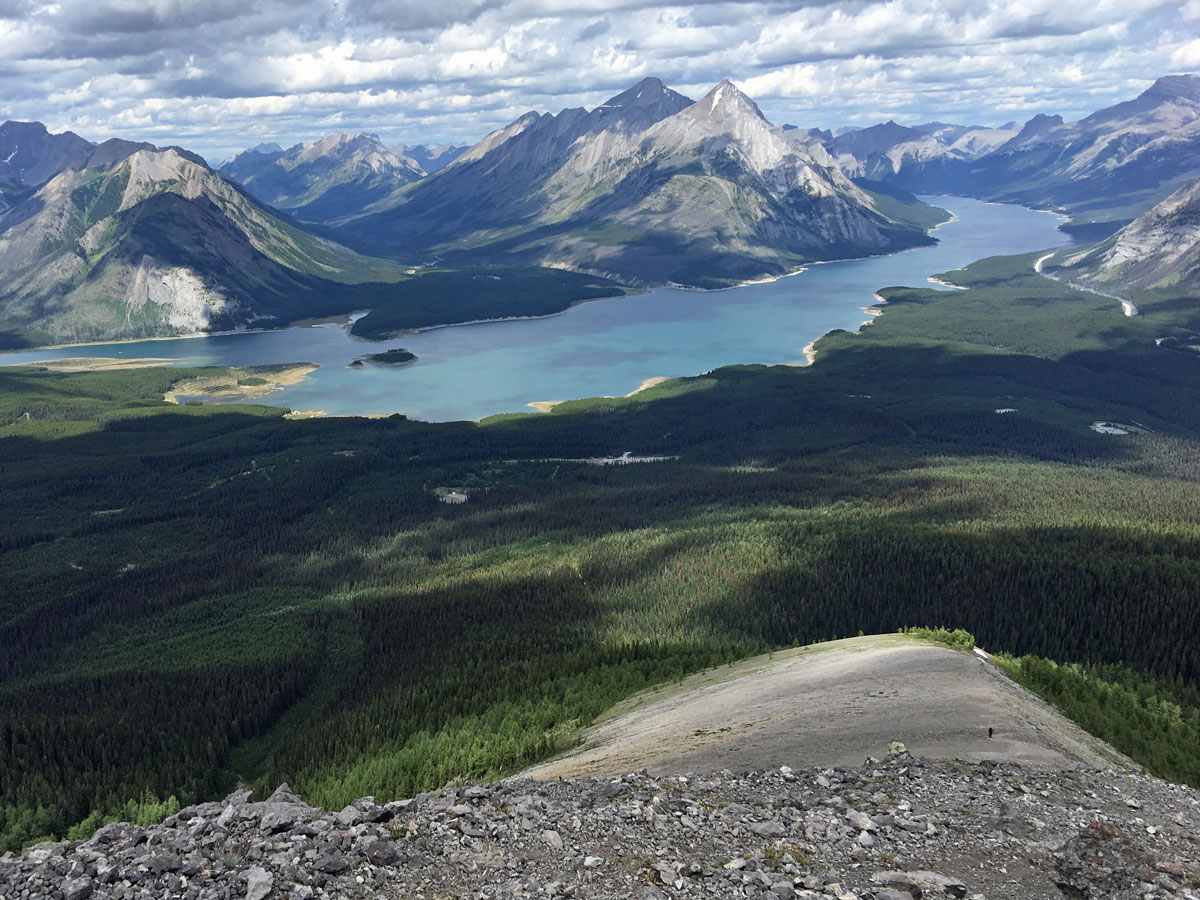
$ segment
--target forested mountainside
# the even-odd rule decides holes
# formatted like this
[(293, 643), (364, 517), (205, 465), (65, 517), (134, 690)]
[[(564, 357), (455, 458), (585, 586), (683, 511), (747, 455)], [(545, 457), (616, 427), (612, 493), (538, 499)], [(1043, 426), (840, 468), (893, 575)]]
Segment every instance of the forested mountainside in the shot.
[(603, 274), (631, 284), (673, 283), (709, 287), (785, 272), (804, 262), (886, 252), (929, 242), (925, 230), (945, 218), (914, 199), (872, 196), (849, 181), (822, 146), (802, 132), (771, 126), (756, 105), (732, 84), (724, 81), (695, 103), (654, 79), (647, 79), (591, 111), (571, 108), (556, 115), (530, 113), (491, 135), (434, 174), (399, 190), (394, 196), (338, 223), (338, 233), (374, 252), (399, 252), (456, 261), (483, 261), (550, 265)]
[[(925, 623), (969, 627), (988, 648), (1125, 667), (1138, 674), (1131, 710), (1180, 709), (1180, 727), (1195, 728), (1200, 584), (1200, 359), (1189, 348), (1155, 344), (1164, 330), (1199, 326), (1195, 305), (1163, 300), (1129, 319), (1114, 300), (1036, 275), (1033, 255), (985, 261), (943, 277), (969, 290), (885, 289), (886, 313), (860, 334), (836, 332), (818, 342), (812, 368), (743, 366), (667, 383), (627, 398), (564, 403), (549, 414), (432, 425), (393, 418), (291, 421), (270, 407), (170, 407), (159, 398), (190, 370), (65, 374), (20, 368), (0, 371), (0, 500), (8, 526), (0, 542), (0, 827), (9, 846), (143, 804), (216, 798), (240, 777), (260, 786), (286, 780), (310, 801), (336, 807), (367, 793), (386, 800), (463, 777), (488, 778), (549, 754), (613, 702), (648, 684), (773, 647)], [(679, 458), (645, 465), (596, 467), (585, 460), (626, 451)], [(1147, 763), (1154, 771), (1188, 777), (1186, 744), (1180, 758)], [(439, 488), (468, 496), (460, 506), (439, 503)]]

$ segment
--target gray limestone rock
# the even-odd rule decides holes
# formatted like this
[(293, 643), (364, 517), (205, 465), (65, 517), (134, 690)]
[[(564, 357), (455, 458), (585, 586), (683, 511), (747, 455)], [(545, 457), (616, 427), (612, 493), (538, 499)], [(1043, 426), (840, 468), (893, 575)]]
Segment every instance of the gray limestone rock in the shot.
[(245, 900), (265, 900), (269, 896), (273, 886), (273, 876), (261, 867), (256, 866), (250, 868), (246, 874), (246, 885)]

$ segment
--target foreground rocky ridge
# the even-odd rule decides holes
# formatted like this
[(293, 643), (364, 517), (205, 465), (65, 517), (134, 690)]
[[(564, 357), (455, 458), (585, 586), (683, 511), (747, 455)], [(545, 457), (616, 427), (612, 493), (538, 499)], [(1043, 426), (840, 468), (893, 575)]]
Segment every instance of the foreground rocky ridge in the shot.
[(1200, 793), (1138, 774), (1038, 771), (1010, 763), (935, 763), (900, 754), (856, 768), (654, 778), (644, 774), (550, 782), (522, 779), (485, 786), (472, 785), (382, 805), (367, 797), (334, 814), (305, 804), (283, 785), (264, 802), (252, 802), (248, 790), (183, 810), (159, 826), (108, 825), (86, 842), (43, 844), (0, 859), (0, 897), (16, 899), (248, 898), (568, 897), (617, 898), (716, 897), (905, 900), (924, 898), (1197, 898), (1200, 873)]

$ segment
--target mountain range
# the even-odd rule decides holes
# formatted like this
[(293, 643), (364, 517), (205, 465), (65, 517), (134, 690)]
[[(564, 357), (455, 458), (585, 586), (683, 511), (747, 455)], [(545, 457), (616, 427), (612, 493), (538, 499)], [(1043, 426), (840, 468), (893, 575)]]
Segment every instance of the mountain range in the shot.
[(300, 221), (323, 223), (354, 213), (389, 195), (401, 186), (421, 178), (426, 173), (417, 161), (385, 146), (374, 134), (335, 134), (318, 140), (298, 144), (286, 150), (247, 150), (221, 166), (219, 171), (240, 184), (259, 201), (288, 213)]
[(8, 122), (0, 126), (0, 329), (7, 344), (134, 337), (288, 321), (373, 305), (380, 295), (402, 304), (405, 289), (396, 282), (430, 267), (544, 266), (603, 276), (624, 284), (717, 287), (785, 272), (809, 261), (882, 253), (930, 242), (927, 231), (945, 216), (909, 192), (948, 192), (1072, 211), (1076, 234), (1107, 240), (1074, 259), (1082, 280), (1146, 286), (1192, 282), (1196, 268), (1195, 185), (1148, 209), (1200, 175), (1200, 76), (1164, 76), (1139, 96), (1070, 123), (1054, 115), (993, 127), (934, 122), (910, 127), (893, 122), (835, 132), (771, 124), (749, 97), (725, 80), (696, 102), (650, 77), (594, 108), (525, 114), (470, 147), (387, 146), (371, 134), (337, 134), (289, 147), (262, 143), (214, 169), (189, 151), (117, 139), (95, 144), (71, 132), (52, 134), (40, 123)]
[[(24, 122), (8, 121), (0, 125), (0, 214), (10, 209), (59, 173), (68, 170), (110, 166), (139, 150), (157, 148), (150, 144), (117, 139), (111, 139), (99, 144), (91, 142), (70, 131), (52, 135), (41, 122)], [(182, 155), (202, 163), (200, 158), (179, 148), (171, 148)]]
[(408, 146), (404, 145), (397, 145), (391, 148), (394, 152), (405, 156), (417, 163), (425, 173), (431, 174), (448, 165), (469, 148), (469, 145), (447, 144), (429, 146), (421, 145)]
[(568, 109), (556, 115), (529, 113), (488, 136), (437, 173), (397, 190), (394, 195), (334, 225), (341, 236), (370, 250), (420, 254), (422, 259), (518, 262), (593, 272), (634, 284), (674, 283), (706, 288), (784, 272), (806, 261), (879, 253), (927, 243), (928, 209), (912, 199), (876, 198), (855, 185), (842, 173), (824, 147), (804, 132), (773, 127), (750, 98), (726, 80), (695, 103), (651, 77), (592, 110)]
[(1009, 123), (998, 128), (932, 123), (910, 127), (888, 122), (824, 138), (824, 142), (844, 172), (852, 177), (882, 181), (893, 180), (900, 174), (922, 169), (932, 163), (973, 160), (1001, 146), (1019, 132), (1015, 123)]
[(41, 125), (9, 123), (0, 128), (0, 158), (6, 157), (9, 202), (0, 214), (0, 340), (9, 345), (153, 336), (293, 320), (309, 311), (325, 313), (354, 302), (346, 285), (396, 280), (401, 271), (392, 263), (367, 259), (329, 240), (315, 236), (260, 205), (194, 155), (178, 149), (119, 141), (93, 145), (70, 133), (50, 136)]
[[(927, 128), (906, 129), (891, 123), (839, 136), (827, 143), (846, 173), (879, 179), (916, 192), (950, 192), (1041, 207), (1063, 207), (1085, 218), (1112, 223), (1109, 233), (1200, 173), (1200, 75), (1163, 76), (1136, 98), (1100, 110), (1076, 122), (1065, 122), (1061, 116), (1036, 115), (1020, 128), (976, 129), (960, 134)], [(934, 140), (922, 140), (920, 131)]]

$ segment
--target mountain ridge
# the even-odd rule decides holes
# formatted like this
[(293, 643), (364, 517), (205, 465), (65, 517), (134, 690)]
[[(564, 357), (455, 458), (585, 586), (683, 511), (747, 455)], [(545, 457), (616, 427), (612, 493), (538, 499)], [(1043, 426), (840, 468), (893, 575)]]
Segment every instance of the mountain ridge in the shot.
[[(1043, 208), (1068, 206), (1084, 213), (1132, 207), (1142, 212), (1200, 172), (1200, 75), (1162, 76), (1137, 97), (1100, 109), (1072, 123), (1059, 115), (1037, 114), (997, 146), (990, 139), (957, 149), (973, 151), (921, 158), (882, 176), (891, 183), (911, 191), (950, 191), (1002, 202), (1014, 202)], [(848, 163), (862, 167), (867, 160), (854, 157)]]
[(1112, 237), (1089, 249), (1058, 261), (1052, 268), (1089, 287), (1126, 291), (1200, 287), (1200, 177), (1181, 188), (1121, 229)]
[(529, 112), (489, 135), (434, 175), (405, 187), (364, 214), (336, 223), (336, 232), (376, 253), (385, 247), (435, 258), (505, 261), (569, 268), (645, 285), (673, 283), (707, 288), (787, 271), (808, 260), (881, 252), (928, 242), (923, 229), (883, 214), (873, 199), (850, 182), (819, 143), (803, 132), (778, 129), (767, 121), (755, 103), (727, 80), (694, 102), (655, 79), (646, 79), (591, 110), (568, 109), (554, 115)]
[(425, 173), (417, 162), (385, 146), (375, 134), (336, 133), (274, 152), (245, 151), (222, 165), (218, 171), (236, 181), (258, 200), (307, 222), (322, 224), (368, 206), (404, 185), (422, 177)]
[[(299, 310), (318, 302), (312, 295), (322, 285), (336, 294), (335, 284), (388, 279), (397, 267), (363, 258), (329, 240), (308, 234), (262, 207), (196, 157), (176, 150), (142, 147), (110, 164), (61, 171), (0, 216), (0, 326), (12, 334), (31, 334), (50, 342), (156, 336), (288, 319), (291, 303)], [(113, 158), (131, 147), (109, 146)]]

